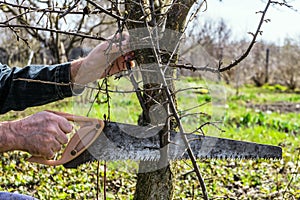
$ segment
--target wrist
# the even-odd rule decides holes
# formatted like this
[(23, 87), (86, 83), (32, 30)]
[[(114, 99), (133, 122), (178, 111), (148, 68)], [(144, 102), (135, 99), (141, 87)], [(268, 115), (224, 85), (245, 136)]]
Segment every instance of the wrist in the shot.
[(76, 79), (76, 77), (81, 66), (84, 60), (84, 58), (80, 58), (80, 59), (75, 60), (71, 62), (70, 71), (70, 79), (72, 83), (75, 83)]
[(6, 122), (1, 122), (0, 125), (0, 152), (10, 151), (17, 150), (22, 150), (22, 140), (21, 142), (22, 137), (15, 128), (14, 125), (15, 122), (13, 121), (10, 121)]
[(70, 72), (70, 78), (72, 85), (72, 87), (71, 87), (73, 95), (78, 96), (76, 95), (80, 95), (83, 92), (85, 87), (83, 85), (85, 84), (80, 83), (78, 80), (78, 73), (83, 64), (84, 58), (81, 58), (76, 60), (72, 62), (71, 61)]

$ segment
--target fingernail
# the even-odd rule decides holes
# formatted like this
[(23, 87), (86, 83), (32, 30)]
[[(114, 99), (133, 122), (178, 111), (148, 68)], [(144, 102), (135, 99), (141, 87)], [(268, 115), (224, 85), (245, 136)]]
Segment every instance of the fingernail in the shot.
[(70, 132), (73, 130), (73, 126), (70, 124), (68, 124), (69, 133)]

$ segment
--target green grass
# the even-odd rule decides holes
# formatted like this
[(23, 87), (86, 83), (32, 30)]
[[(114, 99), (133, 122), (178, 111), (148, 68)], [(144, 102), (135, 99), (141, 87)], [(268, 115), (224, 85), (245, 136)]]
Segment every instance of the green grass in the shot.
[[(250, 103), (300, 102), (299, 94), (285, 93), (284, 87), (268, 87), (258, 88), (247, 86), (240, 88), (240, 95), (236, 97), (234, 88), (226, 86), (211, 93), (215, 86), (193, 78), (188, 78), (177, 82), (177, 90), (189, 87), (195, 89), (177, 92), (177, 103), (181, 114), (184, 127), (187, 132), (194, 130), (207, 121), (216, 121), (223, 120), (222, 123), (215, 123), (218, 127), (211, 125), (204, 126), (203, 130), (208, 135), (215, 135), (223, 137), (274, 145), (280, 145), (283, 149), (283, 160), (206, 160), (198, 161), (202, 174), (205, 180), (209, 196), (213, 199), (285, 199), (300, 198), (299, 162), (300, 130), (300, 113), (267, 113), (249, 108), (245, 106)], [(25, 162), (29, 155), (22, 152), (2, 153), (0, 164), (0, 190), (29, 194), (40, 199), (96, 199), (97, 189), (97, 162), (83, 165), (76, 169), (66, 169), (61, 166), (57, 167), (51, 167)], [(104, 119), (104, 115), (114, 121), (136, 124), (141, 110), (134, 93), (110, 93), (109, 103), (94, 104), (90, 116)], [(132, 199), (135, 189), (136, 173), (138, 163), (126, 161), (127, 162), (107, 162), (107, 199)], [(201, 199), (201, 190), (194, 173), (186, 173), (192, 169), (190, 161), (181, 162), (177, 161), (176, 168), (175, 199)], [(30, 108), (21, 112), (10, 112), (2, 116), (0, 120), (10, 120), (24, 117), (41, 110), (48, 109), (71, 112), (85, 116), (90, 108), (90, 104), (82, 96), (36, 108)], [(126, 78), (118, 81), (110, 80), (111, 89), (133, 90)], [(99, 189), (100, 199), (102, 199), (103, 189), (104, 162), (100, 162), (99, 175)], [(105, 102), (107, 98), (106, 94), (101, 94), (97, 102)], [(224, 100), (222, 95), (224, 90), (227, 96)], [(206, 88), (210, 89), (208, 94)]]

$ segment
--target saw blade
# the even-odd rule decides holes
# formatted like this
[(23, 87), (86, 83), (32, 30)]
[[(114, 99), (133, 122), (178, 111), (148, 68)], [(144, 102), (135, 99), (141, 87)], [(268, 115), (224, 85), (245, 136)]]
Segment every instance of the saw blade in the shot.
[[(161, 131), (162, 127), (147, 127), (111, 122), (106, 122), (105, 128), (104, 128), (102, 133), (90, 147), (77, 157), (64, 165), (67, 168), (74, 168), (83, 163), (95, 160), (104, 160), (108, 161), (121, 160), (148, 161), (159, 161), (163, 157), (160, 155), (165, 155), (163, 159), (172, 160), (188, 159), (190, 158), (186, 150), (186, 147), (180, 133), (177, 133), (173, 131), (170, 132), (170, 143), (162, 148), (160, 145), (160, 138), (158, 133)], [(281, 159), (282, 155), (282, 149), (277, 146), (268, 145), (222, 138), (192, 134), (185, 134), (188, 140), (192, 151), (197, 159), (249, 159), (266, 158)]]

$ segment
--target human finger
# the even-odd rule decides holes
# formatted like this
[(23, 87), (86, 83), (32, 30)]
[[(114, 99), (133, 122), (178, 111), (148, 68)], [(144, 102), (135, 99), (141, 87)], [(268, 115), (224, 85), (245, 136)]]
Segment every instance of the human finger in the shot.
[(115, 60), (112, 65), (107, 68), (104, 75), (112, 75), (122, 71), (126, 70), (127, 67), (126, 66), (125, 56), (121, 56)]
[(111, 49), (110, 49), (109, 53), (117, 55), (121, 55), (125, 52), (131, 51), (130, 50), (128, 41), (122, 41), (120, 42), (114, 43), (111, 45)]
[(53, 152), (57, 152), (61, 150), (61, 148), (62, 148), (60, 143), (56, 141), (53, 141), (51, 145), (51, 151)]
[(61, 116), (57, 115), (58, 119), (58, 125), (61, 130), (65, 133), (68, 133), (72, 131), (73, 127), (69, 121), (65, 118)]
[(130, 37), (128, 33), (126, 32), (121, 33), (123, 34), (115, 34), (117, 35), (109, 40), (113, 43), (111, 43), (111, 47), (110, 51), (111, 53), (115, 53), (120, 52), (121, 54), (129, 51), (129, 43)]
[(130, 37), (128, 32), (125, 31), (123, 32), (121, 34), (119, 33), (114, 34), (108, 37), (107, 40), (115, 40), (113, 39), (117, 40), (121, 39), (122, 41), (125, 40), (129, 40)]
[(66, 144), (68, 142), (68, 138), (65, 133), (65, 132), (62, 131), (58, 129), (56, 133), (55, 138), (60, 144)]
[(121, 36), (122, 38), (121, 37), (122, 41), (123, 41), (127, 42), (127, 44), (130, 39), (130, 36), (128, 32), (123, 32)]
[(51, 148), (44, 157), (43, 155), (43, 157), (48, 160), (49, 160), (54, 158), (55, 154), (55, 153)]

